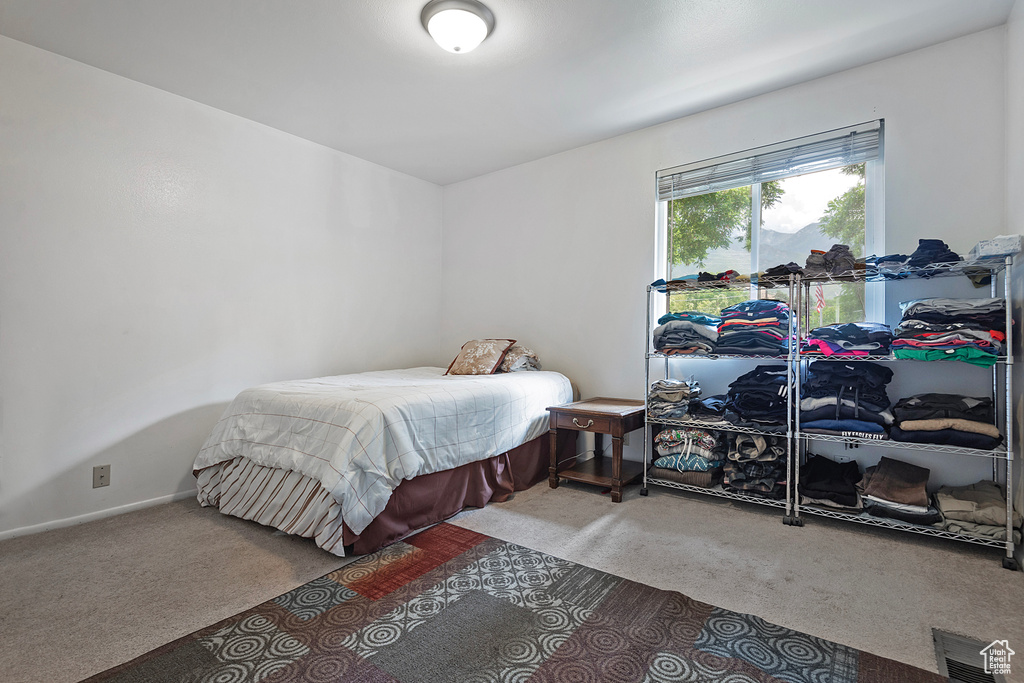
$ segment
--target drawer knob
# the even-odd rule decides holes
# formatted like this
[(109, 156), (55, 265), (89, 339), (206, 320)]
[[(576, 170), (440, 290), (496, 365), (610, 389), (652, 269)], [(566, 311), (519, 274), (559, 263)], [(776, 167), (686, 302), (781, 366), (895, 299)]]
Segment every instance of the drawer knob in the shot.
[(573, 423), (576, 427), (584, 429), (591, 427), (595, 422), (591, 419), (588, 420), (587, 424), (583, 425), (578, 422), (577, 418), (574, 417), (572, 420)]

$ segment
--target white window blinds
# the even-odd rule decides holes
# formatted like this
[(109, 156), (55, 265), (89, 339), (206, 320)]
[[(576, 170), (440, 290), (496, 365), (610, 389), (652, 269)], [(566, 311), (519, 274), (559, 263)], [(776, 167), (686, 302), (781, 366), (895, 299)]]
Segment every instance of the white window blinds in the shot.
[(657, 172), (658, 199), (662, 201), (682, 198), (865, 162), (881, 157), (883, 120), (877, 120), (849, 127), (664, 170)]

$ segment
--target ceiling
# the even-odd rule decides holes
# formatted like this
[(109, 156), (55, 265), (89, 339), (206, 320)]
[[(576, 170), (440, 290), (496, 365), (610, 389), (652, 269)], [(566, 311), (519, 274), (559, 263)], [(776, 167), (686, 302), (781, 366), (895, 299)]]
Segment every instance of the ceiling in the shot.
[(495, 15), (495, 31), (476, 51), (458, 56), (434, 45), (418, 21), (423, 0), (0, 0), (1, 34), (441, 185), (465, 179), (1002, 24), (1015, 0), (484, 0)]

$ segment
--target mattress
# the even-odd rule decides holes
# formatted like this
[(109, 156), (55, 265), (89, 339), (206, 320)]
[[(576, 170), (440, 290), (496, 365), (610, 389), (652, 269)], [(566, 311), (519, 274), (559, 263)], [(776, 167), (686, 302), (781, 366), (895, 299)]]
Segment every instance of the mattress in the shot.
[[(449, 377), (443, 368), (425, 367), (273, 383), (245, 390), (233, 400), (196, 457), (193, 470), (203, 484), (204, 469), (233, 462), (232, 468), (259, 467), (296, 474), (318, 484), (338, 507), (339, 525), (342, 521), (357, 535), (386, 507), (393, 491), (402, 481), (501, 455), (545, 433), (549, 429), (547, 407), (572, 401), (570, 380), (558, 373), (544, 371)], [(271, 488), (283, 496), (292, 510), (310, 503), (311, 492), (299, 487), (299, 479), (282, 476)], [(289, 513), (296, 526), (315, 521)]]

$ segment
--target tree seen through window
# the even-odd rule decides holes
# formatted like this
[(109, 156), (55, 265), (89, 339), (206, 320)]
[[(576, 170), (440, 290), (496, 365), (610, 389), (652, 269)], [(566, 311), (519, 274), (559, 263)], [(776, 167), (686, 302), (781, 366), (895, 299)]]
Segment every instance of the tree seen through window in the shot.
[[(856, 258), (865, 256), (865, 164), (855, 165), (760, 183), (760, 223), (754, 227), (752, 185), (668, 201), (668, 269), (670, 278), (702, 271), (717, 273), (732, 269), (747, 274), (792, 261), (803, 267), (812, 248), (826, 251), (834, 244), (847, 244)], [(810, 323), (814, 326), (865, 319), (864, 283), (842, 283), (823, 286), (824, 308), (819, 314), (815, 309), (814, 288), (811, 293)], [(697, 307), (704, 312), (717, 313), (721, 308), (749, 298), (747, 292), (723, 290), (699, 297), (674, 294), (670, 301), (671, 311)], [(757, 262), (753, 263), (752, 230), (757, 230), (758, 246)], [(773, 290), (771, 298), (786, 299), (786, 290)]]

